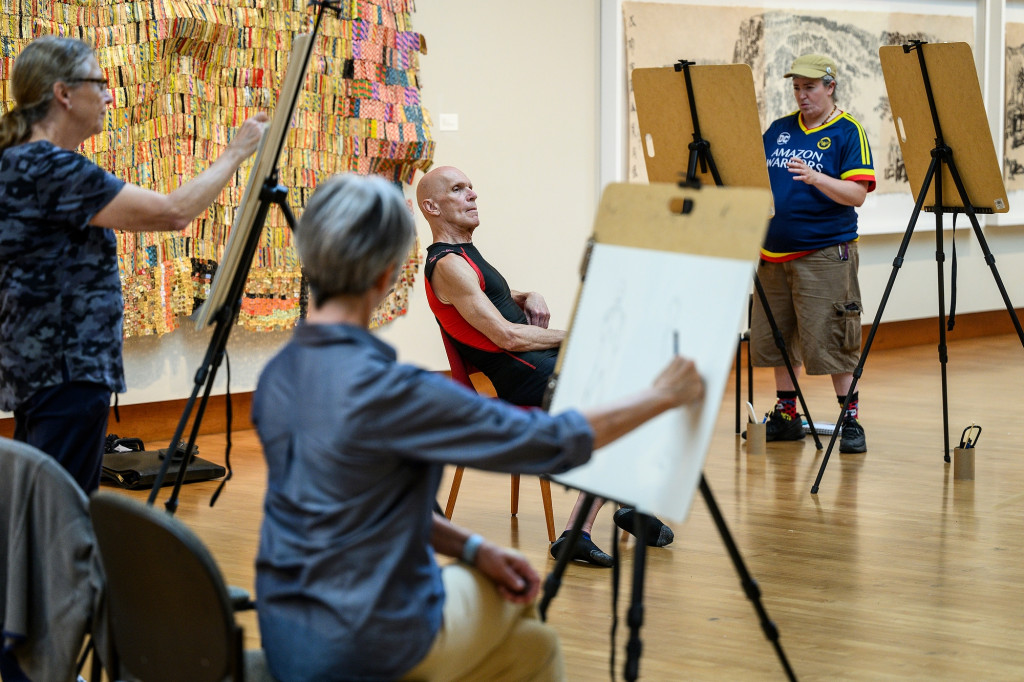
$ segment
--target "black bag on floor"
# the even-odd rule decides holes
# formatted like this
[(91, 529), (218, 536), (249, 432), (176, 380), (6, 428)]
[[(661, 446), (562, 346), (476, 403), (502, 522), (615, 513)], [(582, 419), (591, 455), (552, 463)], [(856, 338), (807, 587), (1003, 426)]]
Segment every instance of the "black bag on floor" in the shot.
[[(105, 454), (102, 463), (101, 482), (132, 490), (149, 489), (153, 487), (167, 452), (167, 448), (156, 451), (145, 451), (144, 444), (139, 438), (119, 438), (115, 435), (108, 435)], [(193, 447), (192, 456), (188, 464), (184, 479), (185, 483), (203, 481), (221, 477), (227, 473), (224, 467), (196, 456), (198, 449)], [(173, 485), (177, 478), (178, 472), (184, 459), (184, 445), (178, 445), (161, 485)]]

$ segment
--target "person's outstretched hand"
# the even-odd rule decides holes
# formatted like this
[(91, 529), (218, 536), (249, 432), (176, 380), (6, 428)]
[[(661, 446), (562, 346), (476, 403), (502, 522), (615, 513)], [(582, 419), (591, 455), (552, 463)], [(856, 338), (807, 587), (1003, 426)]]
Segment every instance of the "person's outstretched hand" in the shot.
[(654, 381), (653, 387), (660, 392), (670, 401), (672, 405), (677, 407), (697, 402), (703, 398), (705, 389), (703, 380), (697, 371), (695, 363), (691, 359), (675, 356)]
[(232, 148), (240, 154), (242, 158), (246, 158), (255, 152), (267, 126), (270, 117), (264, 112), (260, 112), (249, 118), (241, 125), (228, 146)]

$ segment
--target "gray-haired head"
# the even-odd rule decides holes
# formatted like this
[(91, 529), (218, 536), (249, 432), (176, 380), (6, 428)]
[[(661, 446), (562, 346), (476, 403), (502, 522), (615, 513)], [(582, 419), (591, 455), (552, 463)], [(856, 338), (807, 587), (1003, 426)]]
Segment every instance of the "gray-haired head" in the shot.
[(88, 60), (94, 56), (94, 51), (89, 45), (77, 39), (55, 36), (42, 36), (29, 43), (16, 58), (11, 75), (11, 92), (16, 103), (13, 109), (0, 119), (0, 151), (27, 140), (31, 134), (32, 126), (46, 116), (54, 99), (54, 85), (61, 80), (76, 85), (73, 81), (85, 75), (88, 70)]
[(392, 264), (398, 272), (414, 242), (415, 230), (413, 219), (402, 193), (392, 184), (380, 177), (343, 174), (334, 176), (318, 187), (308, 202), (295, 231), (295, 243), (315, 302), (318, 306), (337, 295), (360, 295), (366, 293)]
[(833, 85), (832, 95), (833, 99), (835, 98), (837, 86), (837, 82), (833, 76), (829, 75), (826, 75), (821, 78), (824, 87), (827, 89), (829, 85)]

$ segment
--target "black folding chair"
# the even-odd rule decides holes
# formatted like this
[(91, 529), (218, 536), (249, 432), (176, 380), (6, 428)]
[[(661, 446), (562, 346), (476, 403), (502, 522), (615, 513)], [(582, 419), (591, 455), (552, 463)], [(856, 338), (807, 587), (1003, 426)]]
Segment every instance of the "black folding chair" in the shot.
[(262, 650), (243, 650), (243, 630), (235, 621), (236, 606), (215, 561), (198, 537), (185, 525), (167, 513), (120, 494), (97, 491), (90, 500), (90, 510), (101, 559), (105, 571), (112, 660), (106, 662), (108, 671), (117, 679), (132, 678), (153, 682), (207, 682), (271, 680)]

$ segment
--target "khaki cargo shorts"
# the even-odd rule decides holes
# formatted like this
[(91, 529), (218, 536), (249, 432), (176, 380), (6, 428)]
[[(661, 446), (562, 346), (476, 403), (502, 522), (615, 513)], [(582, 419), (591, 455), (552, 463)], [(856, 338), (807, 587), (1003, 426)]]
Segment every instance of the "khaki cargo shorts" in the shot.
[[(761, 262), (757, 270), (770, 310), (781, 333), (793, 366), (803, 365), (808, 374), (815, 375), (848, 373), (855, 369), (860, 357), (862, 304), (857, 274), (859, 259), (856, 241), (824, 248), (800, 258), (783, 263)], [(751, 355), (754, 366), (771, 367), (783, 366), (785, 362), (776, 345), (759, 296), (754, 292), (751, 324)]]

